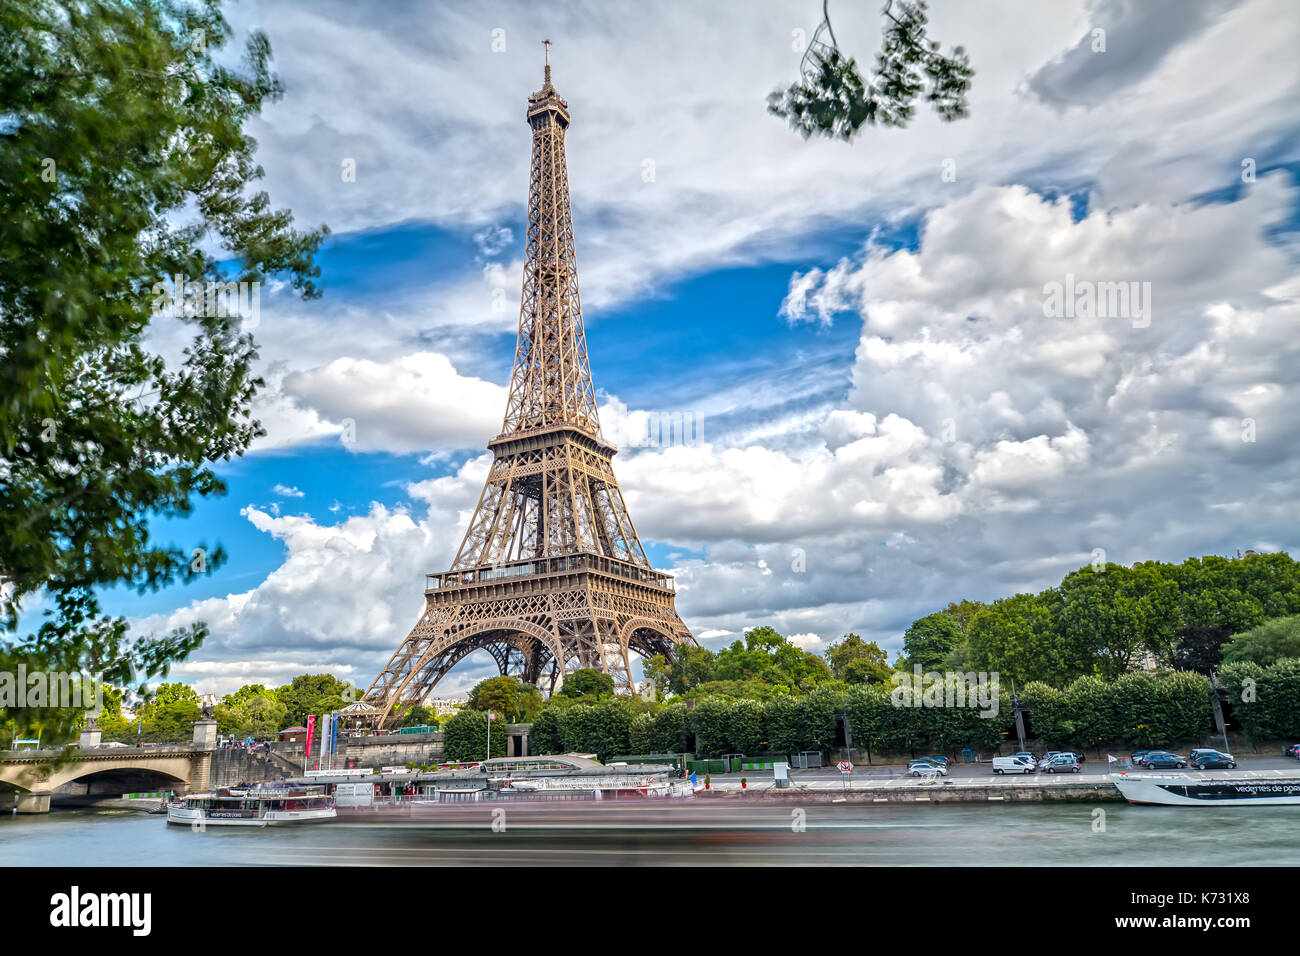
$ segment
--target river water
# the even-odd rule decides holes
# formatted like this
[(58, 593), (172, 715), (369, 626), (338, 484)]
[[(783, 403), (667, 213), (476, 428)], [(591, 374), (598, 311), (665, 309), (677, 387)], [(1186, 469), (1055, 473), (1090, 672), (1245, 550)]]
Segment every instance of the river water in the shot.
[(1079, 803), (1018, 804), (1010, 805), (881, 806), (735, 807), (698, 806), (668, 809), (650, 804), (620, 808), (616, 816), (575, 808), (532, 812), (510, 807), (502, 819), (487, 805), (418, 822), (335, 822), (291, 828), (246, 829), (209, 827), (204, 833), (165, 823), (164, 817), (123, 811), (65, 810), (44, 815), (0, 816), (0, 867), (56, 865), (75, 866), (345, 864), (416, 865), (676, 864), (813, 865), (1172, 865), (1177, 866), (1300, 865), (1300, 807), (1181, 808)]

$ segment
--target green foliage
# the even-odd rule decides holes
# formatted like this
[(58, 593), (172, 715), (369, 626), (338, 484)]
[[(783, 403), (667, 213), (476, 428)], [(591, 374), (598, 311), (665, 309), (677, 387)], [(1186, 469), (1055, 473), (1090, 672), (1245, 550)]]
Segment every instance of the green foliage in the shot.
[(463, 707), (446, 720), (442, 730), (444, 753), (451, 762), (486, 760), (488, 753), (488, 734), (490, 725), (491, 739), (491, 754), (503, 758), (507, 752), (507, 739), (506, 722), (500, 718), (490, 721), (486, 712)]
[(1145, 672), (1123, 674), (1113, 685), (1114, 706), (1123, 741), (1139, 748), (1168, 747), (1179, 741), (1199, 739), (1212, 729), (1208, 681), (1199, 675), (1187, 673), (1160, 674)]
[(275, 697), (285, 708), (282, 727), (305, 726), (309, 715), (320, 715), (342, 709), (353, 692), (349, 684), (328, 674), (299, 675), (289, 684), (276, 689)]
[[(274, 738), (280, 729), (290, 725), (285, 722), (288, 710), (285, 704), (278, 699), (273, 691), (268, 691), (260, 685), (246, 685), (234, 694), (226, 696), (213, 712), (218, 724), (218, 732), (224, 735), (252, 736), (262, 739)], [(256, 687), (255, 693), (249, 690)]]
[(179, 683), (163, 683), (137, 710), (137, 716), (142, 722), (142, 739), (154, 741), (176, 742), (192, 739), (193, 725), (200, 715), (199, 697), (190, 687)]
[[(1227, 558), (1211, 555), (1175, 564), (1144, 562), (1130, 568), (1111, 563), (1099, 569), (1085, 567), (1068, 574), (1058, 586), (1036, 594), (1020, 594), (985, 605), (969, 602), (952, 603), (945, 611), (919, 619), (908, 630), (900, 666), (916, 662), (958, 671), (983, 670), (999, 673), (1004, 682), (1041, 681), (1060, 688), (1083, 676), (1117, 677), (1142, 663), (1207, 672), (1217, 661), (1223, 632), (1240, 635), (1223, 648), (1224, 661), (1250, 658), (1225, 656), (1236, 643), (1234, 655), (1255, 654), (1276, 658), (1300, 651), (1300, 637), (1292, 642), (1290, 625), (1280, 624), (1247, 641), (1243, 632), (1272, 619), (1300, 614), (1300, 566), (1284, 553)], [(954, 635), (944, 617), (957, 623), (961, 636), (940, 665), (934, 663)], [(1279, 642), (1273, 650), (1266, 649), (1268, 639)]]
[(1223, 647), (1222, 659), (1225, 664), (1251, 662), (1263, 665), (1270, 665), (1284, 658), (1300, 658), (1300, 615), (1291, 615), (1267, 621), (1245, 632), (1233, 636), (1230, 642)]
[(722, 698), (708, 697), (697, 701), (691, 712), (691, 726), (696, 738), (696, 753), (704, 757), (715, 757), (730, 751), (730, 728), (729, 724), (730, 710), (735, 703)]
[(568, 698), (589, 698), (594, 701), (614, 696), (615, 688), (613, 678), (608, 674), (596, 668), (582, 668), (564, 675), (564, 681), (559, 693)]
[(1219, 683), (1227, 692), (1228, 719), (1237, 724), (1252, 741), (1284, 739), (1290, 744), (1300, 738), (1300, 658), (1286, 658), (1268, 666), (1251, 661), (1226, 662), (1218, 672)]
[[(102, 616), (98, 589), (122, 583), (145, 590), (193, 580), (218, 568), (226, 555), (213, 543), (165, 547), (150, 538), (150, 517), (189, 513), (194, 500), (225, 490), (211, 465), (242, 454), (261, 429), (249, 412), (260, 381), (253, 375), (254, 345), (236, 316), (191, 315), (167, 321), (169, 342), (188, 327), (189, 347), (150, 352), (158, 291), (177, 274), (195, 282), (258, 281), (282, 272), (306, 298), (318, 294), (313, 258), (325, 231), (301, 233), (252, 186), (261, 175), (245, 125), (282, 91), (269, 69), (270, 45), (264, 33), (252, 32), (238, 68), (223, 48), (232, 36), (217, 0), (155, 0), (150, 2), (10, 0), (0, 6), (0, 236), (0, 503), (0, 568), (14, 595), (0, 609), (6, 631), (17, 632), (19, 608), (38, 589), (44, 594), (40, 626), (2, 651), (35, 669), (99, 673), (117, 685), (131, 686), (160, 675), (199, 645), (207, 631), (201, 624), (163, 636), (127, 639), (125, 619)], [(80, 715), (31, 714), (26, 718), (64, 727)]]
[(685, 704), (675, 703), (664, 707), (653, 716), (653, 727), (650, 753), (680, 753), (686, 751), (686, 736), (689, 725), (688, 719), (689, 711)]
[(513, 723), (530, 721), (543, 707), (543, 699), (535, 686), (523, 683), (515, 676), (500, 676), (482, 681), (471, 690), (467, 706), (471, 709), (501, 714), (507, 721)]
[(546, 707), (533, 719), (529, 734), (528, 746), (530, 754), (556, 754), (564, 752), (564, 729), (562, 721), (562, 711), (553, 707)]
[(1067, 646), (1055, 629), (1054, 611), (1059, 607), (1059, 596), (1049, 591), (1040, 595), (1022, 594), (998, 600), (976, 614), (970, 625), (969, 646), (973, 668), (983, 671), (1000, 673), (1000, 680), (1021, 684), (1036, 680), (1059, 684), (1082, 672), (1087, 656), (1080, 648)]
[(399, 727), (437, 726), (439, 722), (439, 714), (432, 708), (417, 704), (410, 707), (403, 713), (398, 723)]
[(643, 713), (635, 716), (632, 720), (629, 730), (629, 752), (633, 754), (650, 754), (654, 748), (654, 729), (655, 719), (653, 714)]
[(849, 684), (874, 683), (887, 683), (893, 672), (885, 653), (876, 642), (865, 642), (858, 634), (847, 634), (840, 641), (830, 645), (825, 654), (832, 676)]
[(955, 617), (945, 612), (938, 612), (919, 619), (911, 624), (905, 633), (903, 644), (903, 656), (900, 662), (901, 667), (907, 669), (919, 664), (923, 670), (932, 670), (940, 667), (963, 638), (961, 625)]
[(874, 74), (868, 82), (861, 77), (854, 59), (844, 57), (835, 46), (817, 46), (805, 60), (804, 75), (786, 90), (772, 93), (768, 99), (768, 111), (785, 118), (806, 138), (815, 133), (849, 141), (864, 125), (903, 127), (913, 118), (915, 99), (928, 88), (925, 99), (942, 120), (949, 121), (967, 116), (966, 96), (973, 73), (963, 47), (955, 47), (947, 57), (939, 52), (939, 42), (928, 40), (926, 2), (898, 0), (896, 16), (892, 11), (893, 0), (885, 7), (886, 24)]

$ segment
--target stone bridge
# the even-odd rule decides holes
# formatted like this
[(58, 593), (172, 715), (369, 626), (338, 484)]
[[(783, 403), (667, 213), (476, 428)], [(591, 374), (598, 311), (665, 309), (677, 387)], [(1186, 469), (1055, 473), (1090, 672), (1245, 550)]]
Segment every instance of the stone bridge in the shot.
[(77, 784), (76, 791), (87, 795), (166, 790), (182, 792), (207, 790), (210, 785), (215, 739), (215, 721), (200, 720), (195, 724), (194, 741), (190, 746), (130, 747), (102, 747), (97, 730), (83, 733), (80, 746), (73, 748), (70, 758), (60, 760), (58, 751), (33, 750), (0, 752), (0, 801), (9, 800), (3, 805), (20, 813), (48, 813), (51, 795), (56, 791)]

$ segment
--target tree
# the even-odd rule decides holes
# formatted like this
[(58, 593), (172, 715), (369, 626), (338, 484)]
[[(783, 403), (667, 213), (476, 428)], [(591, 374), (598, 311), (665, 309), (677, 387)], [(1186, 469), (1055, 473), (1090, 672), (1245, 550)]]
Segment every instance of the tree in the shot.
[(666, 672), (668, 690), (675, 695), (684, 695), (697, 685), (713, 680), (716, 667), (715, 654), (706, 648), (686, 645), (678, 647), (673, 660)]
[(286, 724), (287, 707), (272, 694), (264, 693), (240, 698), (233, 703), (227, 703), (232, 698), (228, 697), (214, 709), (214, 716), (218, 723), (218, 731), (223, 734), (234, 735), (249, 735), (261, 739), (273, 738)]
[(1218, 665), (1222, 658), (1224, 645), (1231, 637), (1230, 631), (1221, 627), (1197, 625), (1183, 628), (1177, 631), (1172, 663), (1175, 669), (1193, 671), (1207, 676)]
[(684, 752), (686, 748), (686, 736), (689, 726), (689, 710), (684, 704), (676, 703), (664, 707), (655, 715), (651, 741), (653, 753), (677, 753)]
[(905, 632), (903, 646), (904, 657), (900, 663), (907, 669), (919, 664), (926, 671), (940, 668), (962, 638), (962, 629), (956, 618), (945, 612), (937, 612), (914, 621)]
[(1266, 622), (1243, 633), (1235, 635), (1223, 648), (1222, 660), (1226, 663), (1252, 662), (1267, 666), (1285, 658), (1300, 658), (1300, 615), (1277, 618)]
[(193, 726), (200, 716), (199, 696), (192, 688), (180, 683), (164, 683), (159, 686), (145, 703), (138, 708), (137, 712), (142, 724), (142, 735), (152, 740), (178, 741), (192, 738)]
[(528, 748), (531, 754), (552, 754), (564, 752), (564, 730), (562, 722), (562, 713), (558, 708), (545, 707), (532, 722), (528, 740)]
[(865, 642), (859, 635), (850, 633), (844, 636), (841, 641), (831, 644), (824, 653), (833, 676), (850, 684), (863, 683), (887, 683), (892, 673), (886, 654), (875, 642)]
[(471, 709), (496, 713), (512, 723), (529, 721), (541, 709), (543, 702), (540, 693), (535, 686), (523, 683), (515, 676), (500, 676), (482, 681), (471, 690), (467, 706)]
[(968, 638), (973, 666), (981, 670), (1000, 673), (1002, 681), (1012, 680), (1022, 684), (1034, 679), (1057, 685), (1091, 670), (1091, 660), (1087, 649), (1072, 646), (1061, 640), (1057, 631), (1054, 612), (1059, 606), (1060, 596), (1051, 590), (1038, 594), (1020, 594), (995, 601), (977, 614), (971, 624)]
[[(0, 619), (15, 634), (23, 601), (38, 591), (44, 594), (40, 625), (3, 652), (45, 670), (100, 672), (114, 684), (129, 686), (161, 674), (200, 644), (207, 631), (202, 624), (161, 636), (127, 636), (125, 619), (103, 617), (97, 590), (117, 583), (150, 590), (209, 574), (226, 556), (213, 542), (182, 548), (159, 545), (150, 536), (150, 516), (187, 514), (196, 499), (225, 491), (211, 464), (241, 455), (261, 429), (249, 411), (260, 380), (253, 374), (254, 342), (240, 329), (244, 316), (216, 307), (228, 282), (244, 282), (250, 308), (253, 284), (279, 273), (306, 299), (319, 295), (313, 258), (326, 231), (296, 232), (290, 216), (249, 187), (263, 174), (243, 126), (282, 91), (269, 69), (270, 43), (260, 31), (249, 37), (242, 67), (232, 68), (221, 49), (233, 35), (216, 0), (158, 0), (128, 4), (107, 0), (9, 0), (0, 9), (0, 303), (0, 576), (6, 592)], [(192, 339), (179, 360), (151, 350), (149, 334), (177, 276), (186, 307), (167, 322), (191, 330)]]
[(559, 693), (566, 697), (573, 698), (591, 697), (596, 700), (611, 696), (616, 692), (613, 678), (608, 674), (596, 668), (582, 668), (564, 675), (564, 681)]
[(463, 707), (447, 719), (443, 729), (444, 754), (452, 761), (478, 761), (488, 758), (488, 736), (490, 727), (491, 739), (491, 754), (503, 758), (507, 752), (507, 739), (506, 722), (502, 719), (490, 720), (486, 712)]
[[(742, 686), (747, 682), (758, 682), (773, 687), (782, 686), (792, 690), (807, 691), (831, 678), (830, 668), (824, 660), (797, 647), (771, 627), (763, 626), (745, 631), (743, 641), (736, 641), (717, 654), (712, 676), (713, 680), (734, 682)], [(707, 682), (698, 682), (694, 689), (698, 693)]]
[(327, 674), (297, 676), (288, 684), (276, 689), (276, 699), (286, 707), (284, 727), (305, 725), (308, 716), (325, 714), (342, 709), (352, 692), (351, 685)]
[(768, 111), (785, 119), (806, 138), (814, 134), (850, 140), (865, 125), (905, 127), (914, 115), (914, 100), (928, 87), (926, 100), (943, 121), (950, 121), (968, 116), (966, 97), (974, 72), (962, 47), (955, 47), (947, 57), (939, 52), (940, 44), (926, 37), (927, 5), (923, 0), (897, 2), (897, 16), (892, 11), (894, 0), (888, 0), (883, 12), (887, 20), (875, 71), (869, 81), (863, 79), (853, 58), (846, 58), (838, 48), (829, 20), (828, 3), (823, 3), (823, 24), (818, 28), (802, 62), (800, 80), (784, 90), (774, 92), (768, 96)]
[(400, 727), (438, 726), (438, 716), (435, 709), (417, 704), (412, 706), (403, 713), (399, 722)]

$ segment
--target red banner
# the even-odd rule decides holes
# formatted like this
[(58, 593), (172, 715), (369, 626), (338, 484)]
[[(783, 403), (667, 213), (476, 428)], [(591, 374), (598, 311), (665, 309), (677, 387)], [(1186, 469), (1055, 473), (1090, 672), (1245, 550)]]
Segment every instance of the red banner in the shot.
[(315, 727), (316, 719), (316, 715), (309, 715), (307, 718), (307, 730), (305, 756), (310, 758)]

